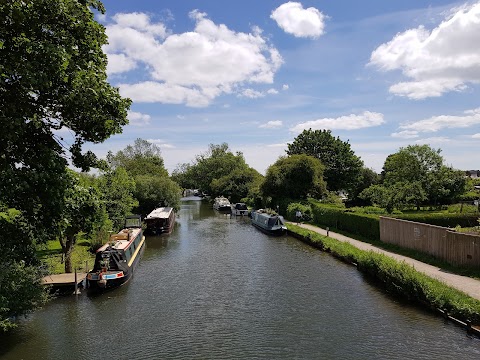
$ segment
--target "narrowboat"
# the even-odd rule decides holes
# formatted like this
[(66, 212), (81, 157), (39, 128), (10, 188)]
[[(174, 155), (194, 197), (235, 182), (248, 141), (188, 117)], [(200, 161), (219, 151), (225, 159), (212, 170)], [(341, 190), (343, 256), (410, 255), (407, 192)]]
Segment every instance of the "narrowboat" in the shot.
[(108, 242), (97, 250), (94, 267), (87, 275), (87, 287), (90, 291), (95, 290), (101, 291), (116, 288), (126, 283), (132, 276), (135, 269), (139, 262), (145, 248), (145, 238), (143, 235), (141, 218), (138, 214), (126, 217), (125, 224), (125, 228), (116, 234), (112, 234)]
[(228, 199), (222, 196), (215, 198), (213, 206), (214, 209), (223, 212), (231, 212), (231, 204)]
[(246, 204), (242, 203), (234, 203), (236, 204), (232, 204), (232, 214), (236, 216), (248, 216), (248, 209)]
[(175, 222), (175, 217), (176, 217), (174, 209), (171, 207), (160, 207), (155, 209), (150, 213), (149, 213), (145, 219), (146, 225), (146, 233), (156, 235), (166, 234), (170, 234), (173, 230)]
[(270, 235), (275, 235), (277, 236), (285, 234), (287, 229), (284, 219), (282, 216), (275, 214), (270, 214), (266, 212), (262, 209), (251, 212), (252, 224), (254, 226), (260, 230)]

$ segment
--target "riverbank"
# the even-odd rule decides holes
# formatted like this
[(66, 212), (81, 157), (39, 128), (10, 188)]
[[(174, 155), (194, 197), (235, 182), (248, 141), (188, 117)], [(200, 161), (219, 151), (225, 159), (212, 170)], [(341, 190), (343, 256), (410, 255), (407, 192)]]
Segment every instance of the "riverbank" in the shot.
[(289, 234), (315, 247), (328, 252), (343, 261), (356, 265), (359, 270), (375, 279), (388, 292), (424, 306), (439, 313), (465, 327), (470, 332), (480, 335), (480, 281), (478, 280), (444, 272), (440, 269), (400, 255), (388, 252), (357, 240), (307, 224), (296, 225), (289, 223)]

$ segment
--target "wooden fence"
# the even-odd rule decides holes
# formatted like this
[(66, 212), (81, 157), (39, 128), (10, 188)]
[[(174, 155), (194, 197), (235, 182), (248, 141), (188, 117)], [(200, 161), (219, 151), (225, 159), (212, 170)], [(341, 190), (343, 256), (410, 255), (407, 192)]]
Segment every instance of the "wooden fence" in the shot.
[(380, 240), (384, 242), (394, 244), (406, 248), (417, 250), (434, 256), (456, 266), (464, 266), (480, 268), (480, 236), (456, 232), (447, 228), (431, 225), (392, 218), (380, 217)]

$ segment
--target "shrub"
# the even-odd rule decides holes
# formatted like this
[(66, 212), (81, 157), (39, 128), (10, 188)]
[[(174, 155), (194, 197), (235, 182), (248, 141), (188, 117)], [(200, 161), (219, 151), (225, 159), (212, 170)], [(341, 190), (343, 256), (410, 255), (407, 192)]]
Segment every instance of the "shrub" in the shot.
[(287, 216), (286, 214), (287, 219), (291, 221), (295, 221), (296, 219), (295, 214), (298, 209), (302, 214), (302, 217), (303, 221), (308, 221), (312, 220), (313, 216), (311, 206), (307, 204), (308, 205), (305, 205), (301, 203), (290, 203), (287, 208)]
[(470, 214), (446, 213), (414, 213), (410, 214), (393, 215), (393, 217), (400, 219), (422, 223), (444, 227), (456, 228), (456, 226), (465, 227), (472, 227), (478, 225), (478, 215)]

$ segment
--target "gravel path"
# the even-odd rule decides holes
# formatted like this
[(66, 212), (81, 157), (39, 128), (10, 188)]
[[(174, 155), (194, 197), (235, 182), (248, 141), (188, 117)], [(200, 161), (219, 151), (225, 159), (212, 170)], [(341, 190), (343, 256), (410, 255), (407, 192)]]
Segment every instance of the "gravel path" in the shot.
[[(381, 253), (411, 265), (418, 271), (423, 273), (465, 293), (475, 299), (480, 300), (480, 280), (450, 273), (437, 267), (400, 255), (384, 250), (367, 243), (356, 240), (334, 232), (329, 231), (329, 236), (343, 242), (348, 242), (359, 249)], [(321, 228), (307, 224), (300, 224), (299, 226), (326, 236), (327, 235), (327, 231)]]

